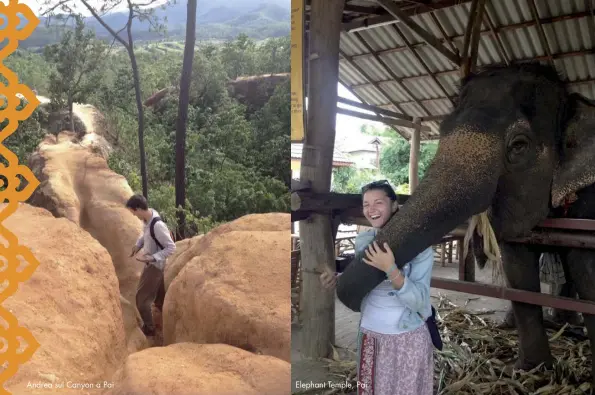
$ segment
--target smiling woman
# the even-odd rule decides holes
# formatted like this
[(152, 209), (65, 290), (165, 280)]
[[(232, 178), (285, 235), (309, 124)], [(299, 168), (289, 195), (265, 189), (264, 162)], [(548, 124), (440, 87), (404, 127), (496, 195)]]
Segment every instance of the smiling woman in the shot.
[[(366, 295), (361, 305), (360, 333), (358, 339), (358, 394), (403, 395), (421, 395), (432, 394), (433, 386), (433, 367), (432, 338), (426, 321), (433, 316), (429, 296), (433, 253), (431, 247), (425, 250), (400, 270), (396, 267), (393, 252), (385, 243), (383, 252), (374, 241), (377, 230), (383, 227), (398, 210), (397, 195), (387, 180), (371, 182), (362, 188), (363, 214), (374, 228), (358, 234), (355, 241), (356, 256), (365, 255), (364, 262), (378, 270), (385, 277), (384, 281)], [(323, 273), (320, 278), (325, 288), (333, 288), (341, 281), (341, 277), (331, 273)]]
[(372, 182), (362, 188), (363, 210), (364, 215), (366, 218), (374, 228), (379, 228), (386, 223), (391, 216), (398, 210), (398, 204), (396, 194), (390, 185), (387, 180)]

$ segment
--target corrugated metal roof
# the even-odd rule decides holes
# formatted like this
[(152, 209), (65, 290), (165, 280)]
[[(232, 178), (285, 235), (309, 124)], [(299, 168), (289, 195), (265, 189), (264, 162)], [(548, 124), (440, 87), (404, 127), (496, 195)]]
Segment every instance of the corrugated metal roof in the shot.
[[(448, 97), (456, 96), (459, 77), (458, 67), (399, 22), (389, 25), (382, 25), (355, 32), (342, 32), (340, 45), (341, 51), (368, 75), (363, 75), (344, 58), (340, 63), (340, 79), (366, 103), (413, 116), (441, 115), (450, 112), (452, 105)], [(554, 64), (562, 76), (571, 82), (570, 89), (595, 100), (595, 32), (590, 29), (595, 21), (589, 21), (587, 3), (583, 0), (536, 0), (540, 19), (579, 14), (579, 18), (560, 20), (542, 24), (548, 43), (550, 53), (554, 55)], [(509, 60), (528, 60), (547, 56), (547, 51), (541, 44), (537, 26), (533, 21), (531, 10), (525, 1), (503, 0), (487, 2), (487, 14), (495, 26)], [(434, 11), (435, 15), (454, 44), (461, 52), (470, 11), (470, 2)], [(488, 25), (484, 21), (478, 52), (478, 66), (505, 62), (497, 42), (491, 33)], [(436, 37), (442, 38), (442, 34), (428, 13), (412, 16), (413, 20)], [(362, 40), (383, 60), (414, 97), (407, 93), (375, 57), (371, 55)], [(438, 73), (434, 80), (400, 37), (398, 29), (432, 73)], [(431, 128), (428, 138), (437, 138), (439, 123), (427, 123)], [(523, 23), (521, 27), (512, 28), (506, 26)], [(370, 83), (379, 82), (379, 89)], [(401, 109), (395, 108), (394, 103), (400, 104)], [(414, 101), (422, 102), (423, 108)], [(404, 129), (405, 134), (409, 134), (410, 130)], [(578, 53), (584, 50), (591, 53)]]

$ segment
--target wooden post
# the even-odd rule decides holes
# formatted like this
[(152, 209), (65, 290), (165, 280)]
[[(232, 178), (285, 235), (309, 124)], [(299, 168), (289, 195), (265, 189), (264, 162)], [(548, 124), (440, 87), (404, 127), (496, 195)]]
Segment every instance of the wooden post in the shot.
[(457, 240), (457, 250), (456, 255), (457, 263), (459, 260), (459, 255), (461, 254), (461, 250), (463, 247), (463, 242), (461, 240)]
[(415, 118), (413, 122), (417, 124), (413, 130), (410, 141), (410, 149), (409, 172), (409, 185), (410, 193), (412, 195), (418, 184), (418, 167), (420, 147), (421, 122), (421, 118)]
[[(301, 181), (311, 181), (312, 192), (324, 193), (330, 191), (337, 108), (337, 94), (339, 59), (339, 44), (344, 0), (312, 1), (311, 8), (309, 55), (309, 76), (307, 126), (303, 148), (301, 171)], [(305, 358), (317, 358), (330, 356), (332, 352), (331, 344), (334, 343), (334, 314), (335, 292), (322, 287), (319, 277), (323, 270), (335, 272), (333, 233), (330, 215), (314, 214), (307, 220), (300, 221), (301, 255), (303, 272), (300, 320), (302, 324), (301, 339), (301, 352)]]
[(460, 70), (461, 78), (465, 78), (470, 72), (474, 71), (477, 57), (480, 38), (480, 33), (485, 7), (486, 0), (473, 0), (471, 6), (471, 11), (465, 35), (464, 47), (462, 57), (462, 64)]
[[(341, 223), (340, 216), (336, 215), (332, 217), (331, 224), (331, 229), (333, 240), (333, 245), (336, 246), (335, 249), (335, 261), (338, 256), (339, 256), (340, 252), (340, 242), (338, 245), (336, 242), (337, 235), (339, 227)], [(337, 267), (335, 262), (333, 262), (333, 263), (333, 268)]]
[(464, 281), (475, 282), (475, 259), (472, 253), (468, 253), (464, 262), (464, 269), (463, 267), (464, 275)]

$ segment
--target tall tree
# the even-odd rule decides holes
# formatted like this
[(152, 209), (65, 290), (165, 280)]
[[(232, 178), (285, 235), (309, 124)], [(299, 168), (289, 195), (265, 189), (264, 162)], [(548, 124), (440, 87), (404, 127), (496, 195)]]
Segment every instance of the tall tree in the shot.
[[(410, 145), (403, 137), (399, 136), (392, 139), (382, 148), (380, 156), (380, 171), (387, 176), (391, 181), (397, 185), (405, 183), (409, 183), (409, 167)], [(420, 179), (424, 177), (425, 173), (436, 153), (437, 147), (437, 143), (433, 142), (428, 142), (420, 145), (420, 153), (419, 166), (418, 170)]]
[(175, 184), (176, 206), (179, 210), (177, 211), (178, 219), (178, 234), (181, 238), (185, 238), (185, 217), (183, 209), (185, 205), (186, 195), (185, 158), (186, 136), (186, 131), (188, 112), (191, 80), (196, 34), (196, 22), (197, 0), (188, 0), (187, 5), (187, 17), (185, 42), (183, 63), (180, 81), (179, 103), (178, 114), (176, 125), (176, 143), (175, 147), (176, 157)]
[(75, 102), (85, 102), (88, 97), (99, 84), (102, 77), (101, 72), (101, 65), (105, 57), (106, 47), (103, 42), (96, 40), (94, 32), (85, 29), (84, 19), (79, 15), (75, 15), (75, 21), (76, 25), (74, 31), (66, 31), (60, 43), (45, 47), (44, 56), (47, 61), (56, 65), (56, 70), (50, 74), (49, 83), (49, 90), (53, 106), (58, 110), (68, 109), (71, 131), (75, 133), (73, 106)]
[[(44, 6), (48, 8), (41, 14), (45, 16), (54, 14), (56, 10), (60, 10), (70, 16), (77, 14), (75, 11), (78, 3), (82, 4), (103, 27), (111, 34), (113, 38), (125, 48), (130, 60), (132, 71), (136, 98), (138, 129), (138, 139), (140, 154), (140, 168), (142, 183), (142, 193), (148, 199), (148, 186), (144, 140), (144, 112), (142, 100), (142, 93), (139, 75), (139, 70), (134, 49), (134, 42), (132, 32), (132, 25), (134, 20), (147, 21), (156, 29), (163, 29), (155, 13), (156, 6), (160, 4), (165, 7), (172, 3), (172, 0), (163, 1), (159, 0), (144, 0), (139, 2), (132, 0), (107, 0), (97, 1), (102, 6), (97, 9), (90, 4), (90, 0), (44, 0)], [(128, 16), (125, 26), (117, 31), (105, 22), (105, 15), (125, 4), (128, 10)], [(126, 29), (126, 37), (122, 37), (120, 33)]]

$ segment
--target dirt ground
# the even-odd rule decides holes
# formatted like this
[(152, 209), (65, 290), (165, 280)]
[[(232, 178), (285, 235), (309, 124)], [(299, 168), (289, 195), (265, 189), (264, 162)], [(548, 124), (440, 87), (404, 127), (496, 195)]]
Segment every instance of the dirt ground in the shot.
[[(305, 390), (308, 385), (316, 384), (318, 386), (329, 381), (336, 382), (335, 378), (330, 375), (323, 361), (317, 361), (303, 358), (300, 352), (300, 346), (302, 334), (298, 325), (292, 325), (292, 392), (298, 393)], [(497, 322), (502, 321), (509, 305), (509, 301), (447, 290), (431, 288), (432, 303), (436, 305), (441, 297), (445, 297), (454, 304), (475, 312), (486, 312), (485, 317)], [(352, 312), (336, 299), (335, 306), (335, 346), (339, 347), (339, 351), (342, 359), (354, 358), (354, 353), (345, 350), (355, 351), (360, 314)], [(433, 277), (452, 279), (458, 279), (458, 268), (456, 263), (446, 263), (446, 267), (441, 267), (440, 262), (435, 262), (433, 270)], [(492, 284), (492, 271), (490, 267), (483, 270), (476, 269), (476, 282)], [(542, 292), (548, 292), (549, 288), (546, 284), (542, 284)], [(324, 388), (330, 389), (328, 383)]]

